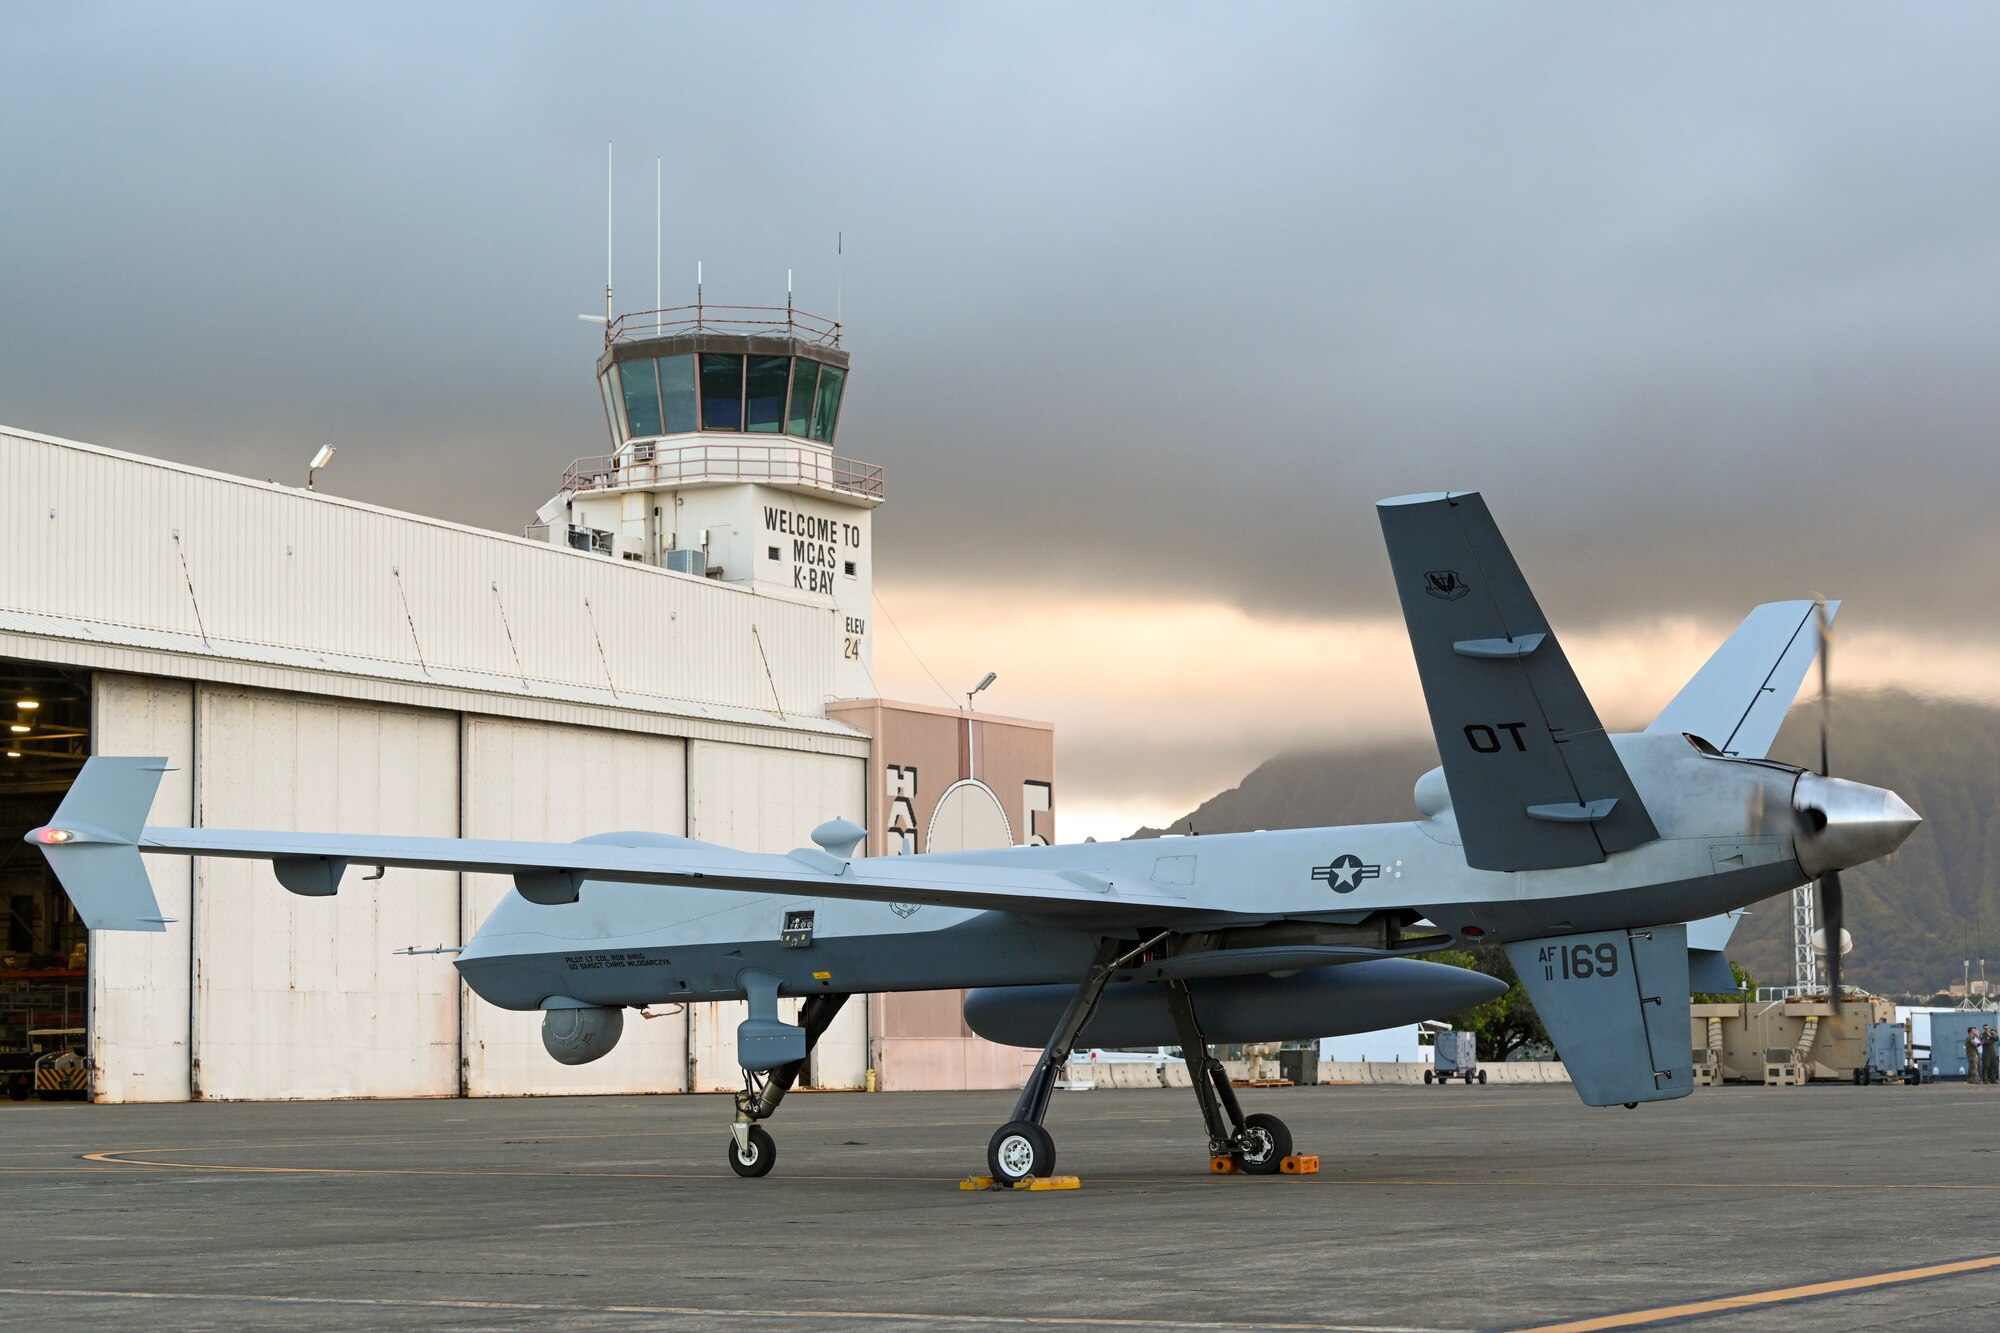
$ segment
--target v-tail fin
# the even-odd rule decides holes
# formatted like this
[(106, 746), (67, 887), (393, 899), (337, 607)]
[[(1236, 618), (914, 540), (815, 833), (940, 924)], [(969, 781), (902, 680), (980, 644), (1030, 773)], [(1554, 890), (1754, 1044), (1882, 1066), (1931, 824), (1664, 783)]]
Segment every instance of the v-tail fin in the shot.
[(137, 847), (167, 762), (164, 758), (96, 757), (87, 762), (48, 825), (31, 831), (26, 838), (43, 852), (79, 914), (90, 929), (163, 932), (167, 926)]

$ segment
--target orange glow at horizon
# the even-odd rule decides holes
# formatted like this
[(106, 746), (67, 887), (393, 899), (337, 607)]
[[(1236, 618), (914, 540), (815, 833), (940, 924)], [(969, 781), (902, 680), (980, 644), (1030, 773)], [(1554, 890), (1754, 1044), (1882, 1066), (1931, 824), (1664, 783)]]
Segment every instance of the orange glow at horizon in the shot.
[[(988, 669), (1000, 680), (979, 702), (983, 711), (1056, 723), (1058, 832), (1062, 841), (1123, 836), (1141, 823), (1164, 824), (1234, 783), (1263, 760), (1290, 750), (1379, 743), (1426, 735), (1428, 718), (1400, 618), (1266, 618), (1220, 602), (1108, 597), (1019, 586), (982, 586), (975, 597), (953, 587), (891, 584), (885, 599), (908, 644), (877, 607), (874, 676), (884, 696), (953, 706)], [(1636, 727), (1657, 713), (1736, 624), (1675, 617), (1628, 621), (1562, 637), (1563, 646), (1604, 721), (1612, 727)], [(1834, 690), (1894, 687), (2000, 705), (2000, 643), (1862, 629), (1849, 619), (1837, 626)]]

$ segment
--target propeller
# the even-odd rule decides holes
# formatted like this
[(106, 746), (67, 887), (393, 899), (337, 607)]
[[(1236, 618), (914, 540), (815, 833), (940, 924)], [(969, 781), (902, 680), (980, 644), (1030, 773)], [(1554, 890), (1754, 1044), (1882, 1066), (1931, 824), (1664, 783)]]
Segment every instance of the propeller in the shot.
[[(1817, 886), (1819, 920), (1827, 942), (1826, 961), (1830, 1001), (1836, 1013), (1840, 1012), (1842, 1003), (1841, 970), (1844, 906), (1842, 886), (1838, 869), (1830, 869), (1820, 876)], [(1831, 625), (1824, 599), (1815, 599), (1815, 620), (1819, 638), (1818, 655), (1820, 718), (1820, 776), (1830, 777), (1829, 743), (1830, 721), (1830, 665)], [(1811, 815), (1824, 819), (1824, 812), (1812, 811)]]

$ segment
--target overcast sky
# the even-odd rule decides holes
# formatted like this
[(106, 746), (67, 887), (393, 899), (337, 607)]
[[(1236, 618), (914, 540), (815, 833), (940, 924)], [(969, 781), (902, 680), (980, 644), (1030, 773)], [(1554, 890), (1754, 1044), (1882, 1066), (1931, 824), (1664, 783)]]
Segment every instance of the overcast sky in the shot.
[[(802, 307), (833, 313), (836, 233), (847, 238), (842, 312), (856, 363), (839, 448), (887, 467), (891, 501), (877, 514), (878, 588), (917, 651), (953, 688), (998, 665), (994, 707), (1058, 721), (1068, 810), (1095, 831), (1174, 816), (1282, 744), (1422, 726), (1371, 501), (1406, 490), (1483, 489), (1592, 687), (1643, 715), (1752, 602), (1822, 592), (1847, 598), (1850, 679), (1993, 691), (2000, 326), (1999, 12), (1979, 5), (595, 6), (7, 4), (0, 16), (0, 422), (260, 476), (294, 478), (318, 442), (341, 446), (329, 487), (364, 499), (517, 531), (572, 457), (607, 448), (591, 367), (600, 336), (575, 316), (602, 306), (605, 141), (616, 140), (618, 307), (652, 307), (654, 155), (665, 157), (667, 303), (689, 299), (699, 258), (711, 301), (779, 303), (791, 267)], [(876, 666), (890, 692), (937, 697), (900, 640), (881, 635)]]

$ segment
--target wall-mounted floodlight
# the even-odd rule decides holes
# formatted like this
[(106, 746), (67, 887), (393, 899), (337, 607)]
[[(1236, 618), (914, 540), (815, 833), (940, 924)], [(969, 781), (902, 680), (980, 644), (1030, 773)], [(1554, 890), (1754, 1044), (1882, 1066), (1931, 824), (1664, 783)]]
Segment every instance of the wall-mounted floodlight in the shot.
[(315, 473), (329, 465), (337, 449), (330, 444), (323, 444), (313, 456), (309, 464), (308, 479), (308, 490), (315, 489)]
[(16, 750), (7, 750), (6, 757), (10, 759), (18, 759), (22, 757), (20, 751)]
[(10, 725), (10, 731), (14, 734), (25, 734), (31, 731), (31, 725), (18, 722)]
[(24, 711), (30, 711), (38, 709), (41, 705), (39, 700), (25, 698), (17, 701), (17, 709)]

